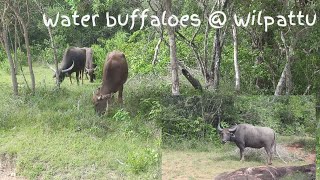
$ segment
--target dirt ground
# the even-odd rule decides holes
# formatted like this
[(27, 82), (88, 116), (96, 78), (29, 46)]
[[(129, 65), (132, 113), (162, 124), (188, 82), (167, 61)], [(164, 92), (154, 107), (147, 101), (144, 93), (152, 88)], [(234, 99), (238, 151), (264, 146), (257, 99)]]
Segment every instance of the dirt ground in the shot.
[(17, 176), (16, 174), (16, 170), (14, 160), (10, 158), (6, 157), (6, 155), (3, 155), (0, 160), (0, 180), (26, 180), (25, 178)]
[[(244, 162), (240, 162), (236, 157), (230, 157), (222, 156), (223, 153), (207, 152), (183, 151), (171, 150), (163, 150), (162, 159), (162, 180), (207, 180), (211, 180), (218, 175), (224, 172), (228, 172), (236, 170), (240, 168), (247, 167), (265, 166), (266, 165), (258, 161), (250, 160), (245, 160)], [(289, 162), (286, 164), (278, 159), (273, 161), (273, 166), (286, 166), (301, 165), (310, 164), (315, 162), (316, 156), (315, 152), (310, 153), (304, 152), (302, 147), (294, 146), (286, 146), (285, 148), (291, 156), (296, 157), (296, 161)]]

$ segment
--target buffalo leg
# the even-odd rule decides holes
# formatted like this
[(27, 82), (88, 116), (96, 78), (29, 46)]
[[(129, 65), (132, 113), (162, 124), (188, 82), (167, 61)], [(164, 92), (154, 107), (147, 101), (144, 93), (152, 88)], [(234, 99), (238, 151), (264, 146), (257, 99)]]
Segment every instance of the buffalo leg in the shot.
[(83, 82), (84, 70), (82, 70), (80, 71), (82, 82), (82, 86), (83, 84)]
[(88, 72), (86, 70), (85, 74), (87, 81), (89, 79), (88, 76)]
[(121, 105), (123, 102), (122, 96), (123, 90), (123, 85), (119, 88), (118, 95), (118, 101)]
[(70, 82), (72, 84), (71, 74), (69, 74)]
[(271, 159), (272, 161), (272, 155), (271, 148), (265, 147), (265, 149), (267, 153), (268, 158), (267, 161), (268, 165), (271, 165), (272, 164)]
[(79, 86), (79, 72), (76, 72), (76, 77), (77, 83)]
[(244, 148), (240, 148), (240, 161), (244, 161)]

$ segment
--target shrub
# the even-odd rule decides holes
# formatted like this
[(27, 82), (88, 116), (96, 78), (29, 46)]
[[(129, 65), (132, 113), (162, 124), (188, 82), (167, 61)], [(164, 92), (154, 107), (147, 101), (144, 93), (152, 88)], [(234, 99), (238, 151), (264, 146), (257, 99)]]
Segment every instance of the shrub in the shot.
[(126, 163), (128, 166), (129, 170), (136, 174), (138, 174), (145, 171), (152, 166), (159, 163), (159, 152), (154, 149), (149, 148), (146, 148), (138, 150), (131, 152), (129, 152), (127, 158)]

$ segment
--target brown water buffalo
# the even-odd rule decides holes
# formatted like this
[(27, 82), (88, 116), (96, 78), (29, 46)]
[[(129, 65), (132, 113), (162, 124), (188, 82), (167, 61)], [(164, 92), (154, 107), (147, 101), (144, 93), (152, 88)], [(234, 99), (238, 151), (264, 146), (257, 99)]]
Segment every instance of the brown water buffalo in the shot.
[(122, 102), (122, 98), (123, 86), (127, 79), (128, 75), (128, 65), (125, 56), (122, 52), (116, 51), (112, 51), (114, 52), (109, 53), (107, 57), (104, 65), (103, 74), (102, 81), (103, 79), (102, 85), (101, 87), (97, 89), (96, 93), (93, 94), (93, 102), (95, 110), (98, 114), (103, 114), (108, 108), (112, 94), (118, 92), (118, 100), (121, 104)]
[(83, 75), (85, 67), (86, 59), (86, 50), (82, 48), (75, 47), (71, 47), (67, 49), (66, 48), (59, 70), (58, 68), (58, 72), (55, 72), (55, 69), (54, 69), (50, 67), (55, 73), (53, 77), (57, 77), (55, 76), (58, 75), (59, 83), (60, 83), (64, 80), (65, 76), (69, 76), (70, 77), (70, 81), (72, 84), (71, 75), (73, 72), (77, 72), (76, 73), (77, 84), (79, 84), (79, 76), (80, 74), (82, 81), (82, 85), (83, 83)]

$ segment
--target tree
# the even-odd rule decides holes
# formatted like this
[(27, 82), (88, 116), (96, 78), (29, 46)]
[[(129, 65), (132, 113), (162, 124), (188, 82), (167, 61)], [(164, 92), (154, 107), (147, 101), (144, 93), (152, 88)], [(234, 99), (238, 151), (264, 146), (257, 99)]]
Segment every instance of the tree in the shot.
[(8, 39), (8, 19), (5, 17), (7, 17), (6, 13), (7, 14), (8, 7), (4, 6), (3, 7), (3, 13), (1, 18), (2, 30), (2, 39), (3, 43), (8, 59), (10, 66), (11, 76), (13, 87), (13, 91), (14, 95), (18, 95), (18, 86), (16, 74), (16, 70), (11, 54), (10, 47)]
[[(57, 51), (56, 47), (50, 26), (47, 26), (47, 29), (51, 44), (51, 47), (53, 51), (54, 62), (55, 62), (56, 82), (57, 87), (60, 88), (60, 86), (59, 77), (57, 73), (58, 71), (58, 64)], [(43, 14), (44, 18), (48, 18), (47, 15), (47, 14), (44, 9), (41, 3), (36, 1), (35, 1), (41, 14)]]
[[(179, 88), (179, 82), (178, 67), (176, 50), (175, 33), (174, 27), (170, 27), (170, 25), (167, 26), (169, 37), (170, 55), (171, 68), (172, 82), (172, 95), (176, 96), (179, 95), (180, 95)], [(167, 20), (172, 14), (171, 9), (172, 7), (171, 0), (165, 0), (165, 5), (167, 13)]]
[[(286, 95), (291, 95), (293, 88), (292, 68), (295, 60), (296, 56), (295, 57), (296, 51), (297, 41), (301, 38), (303, 38), (303, 33), (308, 29), (310, 28), (305, 25), (303, 26), (298, 26), (300, 27), (290, 26), (285, 34), (283, 30), (280, 31), (280, 37), (282, 44), (279, 43), (279, 47), (281, 51), (285, 56), (285, 58), (286, 62), (282, 71), (281, 75), (274, 93), (277, 96), (282, 95), (284, 90)], [(297, 6), (297, 5), (290, 2), (282, 2), (285, 4), (283, 4), (285, 8), (283, 11), (288, 11), (286, 10)], [(303, 7), (299, 7), (303, 9), (302, 10), (306, 11), (308, 7), (304, 5)]]
[[(220, 78), (220, 72), (221, 56), (224, 43), (226, 30), (222, 31), (222, 29), (221, 28), (217, 28), (215, 31), (213, 47), (213, 53), (211, 66), (211, 70), (210, 74), (211, 74), (209, 82), (210, 86), (215, 90), (217, 90), (219, 86)], [(218, 0), (220, 1), (217, 1), (219, 9), (224, 12), (227, 9), (229, 1), (228, 0), (222, 1)], [(227, 28), (227, 27), (228, 26), (224, 27)]]
[[(28, 26), (27, 24), (22, 17), (19, 12), (17, 7), (14, 5), (8, 0), (6, 0), (6, 3), (20, 23), (23, 29), (23, 34), (25, 42), (26, 49), (27, 51), (27, 55), (29, 70), (30, 75), (31, 79), (31, 84), (32, 92), (34, 95), (35, 91), (35, 78), (33, 70), (31, 54), (29, 39), (29, 34), (27, 26)], [(26, 3), (26, 6), (28, 6), (28, 3)]]
[(234, 51), (234, 60), (235, 76), (235, 90), (238, 94), (240, 91), (240, 72), (238, 60), (238, 46), (237, 33), (237, 29), (235, 24), (234, 21), (232, 25), (233, 35)]

